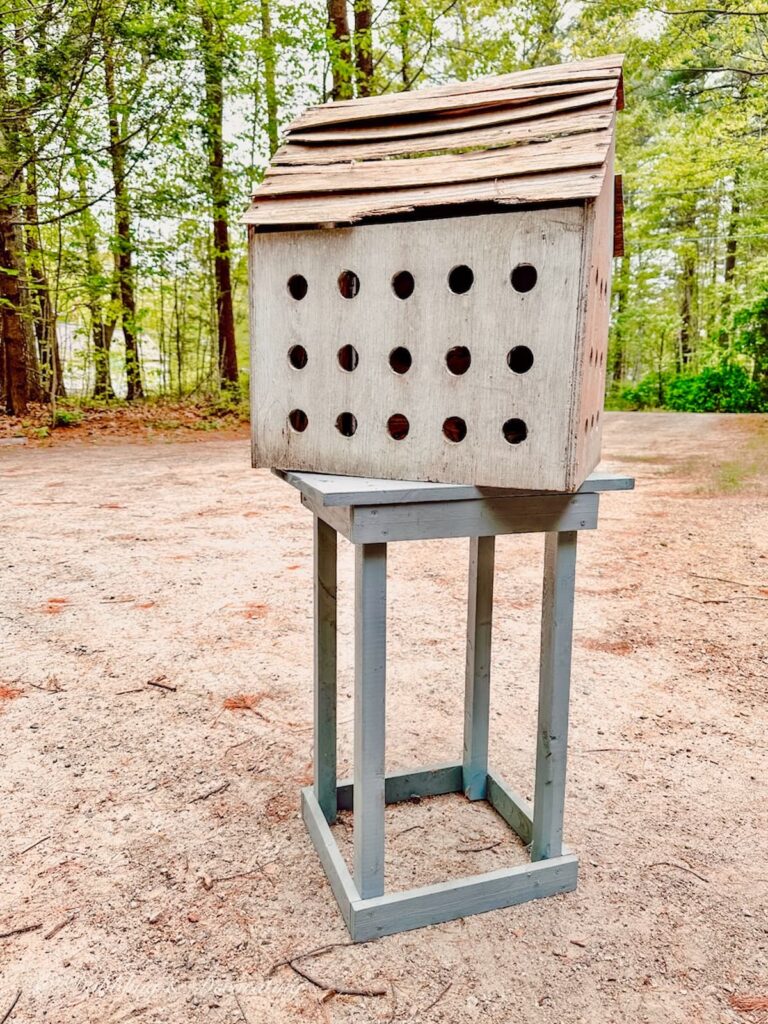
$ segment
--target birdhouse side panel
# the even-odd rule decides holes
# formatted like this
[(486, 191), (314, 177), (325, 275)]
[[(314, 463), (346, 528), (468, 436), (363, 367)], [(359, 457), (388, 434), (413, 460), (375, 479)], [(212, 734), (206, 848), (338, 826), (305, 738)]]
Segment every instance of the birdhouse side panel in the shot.
[(579, 334), (578, 361), (574, 393), (573, 474), (572, 486), (578, 487), (600, 461), (601, 452), (610, 313), (614, 231), (614, 194), (613, 153), (611, 153), (607, 165), (605, 180), (599, 197), (586, 205), (586, 218), (583, 291), (585, 302)]
[(584, 206), (572, 206), (336, 229), (251, 234), (252, 413), (254, 465), (379, 477), (552, 490), (566, 489), (571, 472), (571, 422), (584, 242)]

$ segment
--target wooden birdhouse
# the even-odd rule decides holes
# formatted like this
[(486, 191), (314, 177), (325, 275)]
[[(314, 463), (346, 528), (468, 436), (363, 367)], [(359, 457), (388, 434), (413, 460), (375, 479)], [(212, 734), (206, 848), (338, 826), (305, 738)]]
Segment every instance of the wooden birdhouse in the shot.
[(312, 107), (293, 122), (249, 209), (253, 465), (353, 475), (542, 490), (575, 491), (597, 463), (600, 455), (612, 258), (621, 247), (620, 192), (613, 173), (615, 116), (622, 103), (621, 57), (613, 56), (409, 92)]

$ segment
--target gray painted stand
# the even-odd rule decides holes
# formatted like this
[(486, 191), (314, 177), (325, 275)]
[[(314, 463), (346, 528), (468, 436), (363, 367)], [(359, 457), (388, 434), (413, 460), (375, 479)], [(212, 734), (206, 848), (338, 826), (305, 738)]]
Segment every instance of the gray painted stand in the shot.
[[(576, 494), (528, 492), (281, 471), (277, 474), (300, 491), (302, 503), (314, 514), (314, 785), (302, 791), (302, 814), (353, 940), (362, 941), (572, 890), (577, 884), (577, 857), (562, 843), (577, 531), (596, 528), (600, 492), (633, 488), (631, 478), (592, 474)], [(469, 536), (469, 577), (463, 762), (385, 776), (386, 592), (387, 544), (392, 541)], [(511, 789), (488, 767), (489, 696), (495, 535), (527, 532), (545, 532), (545, 547), (534, 808)], [(485, 799), (530, 848), (530, 863), (399, 893), (384, 894), (384, 810), (387, 803), (462, 791), (469, 800)], [(338, 784), (336, 780), (336, 550), (337, 532), (355, 544), (355, 614), (354, 779)], [(349, 872), (330, 830), (339, 809), (351, 810), (355, 805), (353, 874)]]

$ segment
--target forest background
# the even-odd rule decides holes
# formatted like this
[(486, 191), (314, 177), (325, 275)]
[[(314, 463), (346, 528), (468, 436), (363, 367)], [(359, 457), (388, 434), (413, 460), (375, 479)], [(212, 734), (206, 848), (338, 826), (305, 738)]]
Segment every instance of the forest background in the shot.
[(353, 0), (0, 0), (0, 410), (17, 417), (45, 402), (54, 426), (75, 422), (84, 407), (165, 397), (237, 408), (247, 394), (248, 342), (245, 234), (239, 218), (288, 122), (308, 104), (406, 89), (624, 51), (626, 108), (619, 119), (618, 168), (624, 178), (626, 254), (615, 262), (607, 390), (609, 407), (768, 412), (768, 91), (768, 3), (525, 0)]

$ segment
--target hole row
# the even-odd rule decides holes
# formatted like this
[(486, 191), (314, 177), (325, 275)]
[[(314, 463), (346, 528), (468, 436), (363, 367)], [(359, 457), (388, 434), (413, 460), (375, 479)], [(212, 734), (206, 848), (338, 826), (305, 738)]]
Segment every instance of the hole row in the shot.
[[(528, 437), (528, 429), (525, 422), (518, 418), (510, 418), (502, 425), (502, 434), (508, 443), (515, 445), (523, 442)], [(467, 436), (466, 420), (457, 416), (452, 416), (445, 419), (442, 426), (442, 433), (450, 442), (459, 443)], [(404, 440), (410, 432), (410, 422), (404, 414), (396, 413), (389, 417), (386, 424), (388, 434), (396, 441)], [(335, 427), (343, 436), (350, 437), (356, 433), (358, 422), (356, 417), (352, 412), (346, 411), (339, 414), (335, 421)], [(288, 417), (290, 426), (296, 433), (303, 433), (310, 423), (307, 415), (302, 409), (292, 409)]]
[(598, 409), (595, 413), (585, 419), (584, 428), (585, 433), (586, 433), (595, 428), (596, 425), (599, 424), (600, 416), (600, 410)]
[[(448, 369), (453, 375), (463, 375), (469, 370), (472, 359), (470, 351), (466, 346), (454, 346), (449, 349), (445, 356), (445, 362)], [(529, 371), (534, 363), (534, 355), (529, 347), (523, 345), (515, 346), (507, 353), (506, 360), (509, 369), (518, 374), (523, 374)], [(389, 353), (389, 365), (394, 372), (400, 375), (407, 373), (413, 362), (411, 352), (404, 346), (397, 346)], [(354, 345), (348, 344), (341, 347), (337, 353), (337, 359), (341, 368), (347, 372), (353, 372), (359, 364), (359, 355)], [(304, 369), (308, 362), (308, 353), (303, 345), (298, 344), (291, 347), (288, 352), (288, 360), (295, 369)]]
[[(536, 269), (531, 263), (520, 263), (510, 272), (510, 283), (517, 292), (524, 293), (531, 291), (537, 283), (538, 274)], [(449, 290), (455, 294), (465, 294), (472, 288), (475, 279), (473, 270), (468, 265), (457, 265), (449, 272), (447, 280)], [(391, 287), (397, 297), (404, 300), (409, 298), (415, 290), (415, 279), (412, 273), (404, 270), (397, 273), (391, 278)], [(340, 293), (344, 298), (353, 299), (360, 293), (360, 278), (353, 270), (343, 270), (337, 280), (337, 286)], [(300, 274), (294, 274), (288, 279), (287, 286), (290, 295), (296, 300), (302, 300), (307, 294), (309, 287), (306, 277)]]

